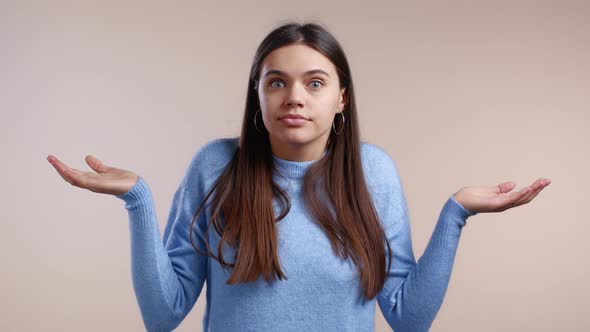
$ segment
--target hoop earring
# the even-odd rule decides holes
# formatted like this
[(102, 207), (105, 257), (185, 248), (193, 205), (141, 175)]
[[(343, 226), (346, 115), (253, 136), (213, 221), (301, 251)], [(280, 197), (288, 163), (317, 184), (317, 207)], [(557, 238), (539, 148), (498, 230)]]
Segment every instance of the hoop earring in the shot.
[(256, 110), (258, 111), (256, 112), (253, 120), (254, 124), (254, 125), (256, 129), (259, 133), (264, 134), (264, 131), (262, 131), (258, 128), (256, 118), (257, 118), (257, 114), (261, 111), (260, 110)]
[(338, 113), (336, 114), (341, 114), (342, 118), (342, 123), (341, 130), (337, 132), (335, 128), (335, 120), (333, 123), (332, 128), (334, 129), (334, 133), (337, 135), (338, 135), (343, 131), (345, 123), (345, 118), (343, 112)]

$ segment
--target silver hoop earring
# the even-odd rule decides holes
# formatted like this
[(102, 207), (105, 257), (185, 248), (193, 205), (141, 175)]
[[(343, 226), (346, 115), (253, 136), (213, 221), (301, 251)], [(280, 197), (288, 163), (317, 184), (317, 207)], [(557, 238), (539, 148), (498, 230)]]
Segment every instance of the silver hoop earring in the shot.
[(260, 110), (256, 110), (258, 111), (256, 112), (253, 120), (254, 124), (254, 125), (256, 129), (259, 133), (264, 134), (264, 131), (262, 131), (258, 128), (256, 118), (257, 118), (257, 114), (261, 111)]
[(341, 129), (340, 131), (336, 131), (335, 126), (335, 121), (334, 121), (332, 126), (336, 135), (338, 135), (343, 131), (345, 123), (345, 118), (343, 112), (338, 113), (336, 114), (341, 114), (342, 118), (342, 124)]

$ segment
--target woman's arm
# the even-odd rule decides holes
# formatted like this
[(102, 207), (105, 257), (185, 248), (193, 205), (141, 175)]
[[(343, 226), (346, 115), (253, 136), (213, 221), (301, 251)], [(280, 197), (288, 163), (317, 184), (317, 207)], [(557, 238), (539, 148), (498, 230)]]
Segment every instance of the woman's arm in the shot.
[[(448, 284), (460, 235), (467, 218), (473, 214), (465, 209), (451, 197), (444, 206), (427, 247), (418, 262), (415, 261), (412, 245), (410, 221), (406, 201), (397, 167), (393, 159), (381, 148), (372, 144), (362, 144), (363, 169), (372, 200), (390, 246), (392, 259), (383, 287), (377, 296), (377, 301), (385, 319), (396, 332), (419, 331), (428, 331), (442, 303)], [(389, 263), (389, 255), (386, 248), (386, 264)]]
[(403, 194), (399, 191), (397, 198), (393, 198), (392, 207), (389, 211), (390, 216), (395, 216), (400, 221), (385, 231), (391, 245), (393, 259), (391, 268), (384, 286), (377, 298), (381, 311), (389, 324), (396, 332), (415, 331), (428, 331), (443, 301), (449, 281), (458, 244), (462, 228), (465, 224), (468, 217), (474, 215), (462, 207), (450, 196), (443, 208), (428, 245), (418, 262), (414, 260), (408, 214)]
[(388, 323), (396, 332), (413, 331), (428, 331), (443, 301), (450, 278), (457, 248), (462, 230), (468, 218), (482, 212), (498, 212), (530, 202), (550, 181), (542, 178), (518, 192), (509, 193), (514, 187), (513, 182), (506, 182), (494, 187), (465, 187), (449, 197), (443, 207), (430, 240), (421, 258), (416, 263), (413, 254), (409, 216), (406, 201), (395, 162), (381, 149), (377, 171), (383, 181), (374, 198), (392, 251), (392, 264), (385, 284), (377, 298), (381, 310)]
[[(202, 165), (202, 154), (198, 152), (175, 194), (164, 235), (164, 242), (160, 237), (159, 228), (154, 209), (152, 196), (147, 183), (133, 172), (123, 169), (105, 165), (95, 157), (88, 155), (85, 159), (88, 164), (96, 173), (83, 171), (69, 167), (52, 154), (46, 158), (65, 181), (72, 185), (98, 193), (113, 195), (125, 201), (129, 216), (131, 236), (131, 253), (133, 286), (137, 297), (147, 331), (169, 331), (175, 328), (184, 318), (196, 301), (206, 277), (206, 258), (196, 254), (189, 241), (189, 227), (196, 204), (202, 196), (200, 189), (204, 182), (201, 170), (207, 169)], [(203, 221), (201, 217), (196, 228), (197, 245), (203, 247)]]
[[(192, 175), (190, 170), (203, 169), (199, 165), (200, 159), (197, 154), (174, 195), (162, 241), (153, 203), (152, 195), (146, 182), (141, 177), (128, 193), (117, 196), (126, 202), (125, 207), (128, 211), (131, 240), (131, 262), (133, 286), (145, 326), (148, 331), (171, 331), (179, 325), (194, 305), (200, 293), (206, 277), (207, 269), (207, 257), (198, 254), (190, 243), (189, 228), (198, 203), (203, 199), (200, 177)], [(195, 222), (193, 239), (200, 250), (206, 251), (204, 237), (204, 211)]]

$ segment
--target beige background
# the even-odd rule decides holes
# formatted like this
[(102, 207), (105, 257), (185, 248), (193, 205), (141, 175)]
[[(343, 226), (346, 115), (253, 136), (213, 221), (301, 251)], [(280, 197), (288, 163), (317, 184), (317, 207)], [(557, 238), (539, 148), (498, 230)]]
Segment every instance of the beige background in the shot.
[[(518, 190), (541, 176), (554, 182), (530, 204), (498, 214), (481, 214), (470, 219), (463, 232), (446, 298), (431, 331), (590, 331), (589, 203), (588, 198), (590, 159), (590, 3), (586, 1), (454, 1), (358, 3), (302, 1), (286, 3), (273, 2), (221, 3), (191, 1), (163, 2), (56, 2), (2, 1), (0, 9), (0, 125), (2, 201), (0, 331), (142, 331), (143, 325), (131, 284), (128, 218), (122, 200), (69, 186), (45, 159), (52, 153), (73, 167), (90, 170), (82, 158), (91, 153), (110, 165), (132, 170), (146, 178), (154, 195), (160, 226), (164, 228), (173, 193), (195, 150), (211, 139), (238, 135), (244, 106), (248, 72), (256, 46), (273, 27), (289, 19), (317, 21), (326, 25), (342, 43), (349, 58), (356, 87), (363, 140), (383, 146), (398, 163), (410, 210), (415, 255), (419, 258), (427, 244), (445, 199), (464, 185), (494, 185), (507, 180), (516, 181)], [(200, 331), (206, 288), (178, 331)], [(377, 307), (376, 324), (378, 332), (390, 330)]]

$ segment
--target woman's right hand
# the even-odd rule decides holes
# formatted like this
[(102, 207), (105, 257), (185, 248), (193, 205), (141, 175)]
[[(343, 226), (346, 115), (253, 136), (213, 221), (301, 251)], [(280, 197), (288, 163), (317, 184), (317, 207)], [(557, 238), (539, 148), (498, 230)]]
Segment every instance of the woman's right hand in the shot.
[(74, 186), (89, 190), (93, 192), (113, 195), (117, 196), (128, 192), (138, 180), (138, 176), (133, 172), (105, 165), (97, 159), (90, 155), (86, 156), (85, 161), (97, 173), (85, 172), (71, 168), (64, 164), (57, 158), (50, 154), (47, 159), (57, 171), (64, 180)]

